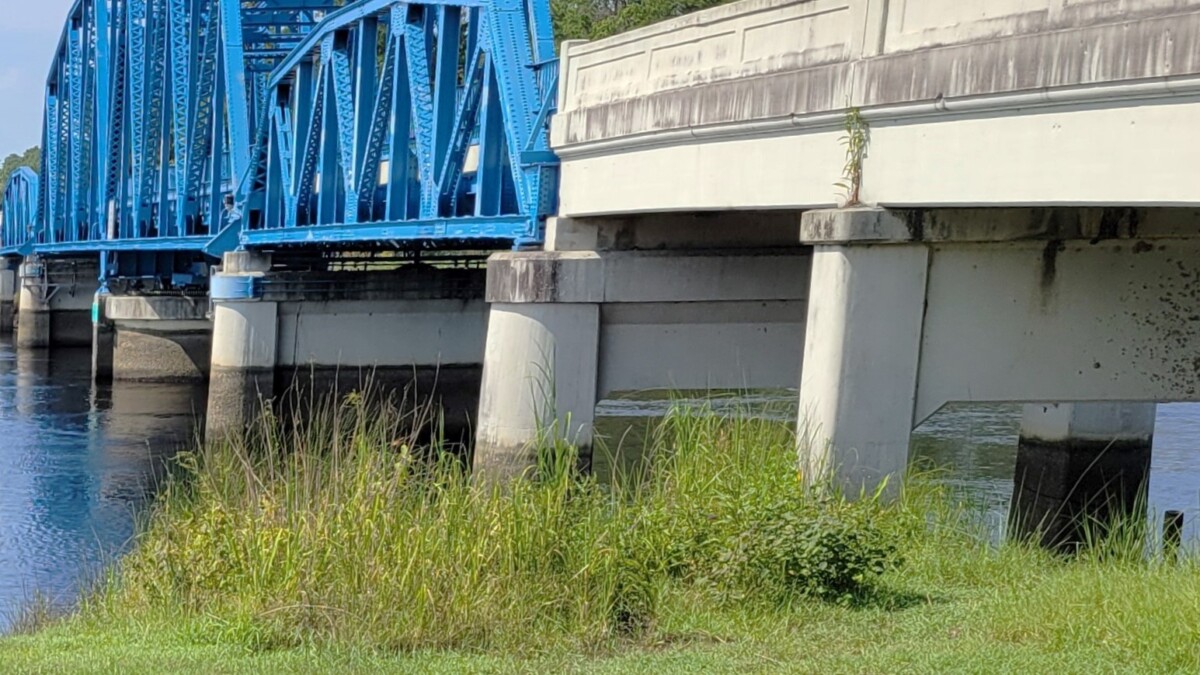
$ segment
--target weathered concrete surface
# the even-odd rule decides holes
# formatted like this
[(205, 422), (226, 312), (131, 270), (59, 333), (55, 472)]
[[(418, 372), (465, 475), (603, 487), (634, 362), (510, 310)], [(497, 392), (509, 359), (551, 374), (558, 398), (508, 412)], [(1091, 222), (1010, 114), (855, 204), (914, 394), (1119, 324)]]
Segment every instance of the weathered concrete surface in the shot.
[(475, 467), (481, 475), (506, 478), (534, 467), (538, 445), (562, 439), (580, 446), (588, 463), (596, 401), (609, 392), (652, 389), (752, 389), (796, 386), (799, 372), (798, 345), (802, 340), (811, 256), (808, 250), (740, 250), (628, 252), (564, 251), (494, 254), (489, 262), (487, 300), (492, 303), (480, 404)]
[(212, 345), (211, 330), (207, 322), (162, 322), (118, 322), (115, 327), (113, 378), (119, 380), (154, 382), (200, 382), (208, 378)]
[(1127, 524), (1145, 515), (1156, 407), (1152, 404), (1091, 403), (1087, 404), (1034, 404), (1025, 407), (1014, 479), (1014, 487), (1009, 516), (1009, 536), (1018, 539), (1036, 538), (1043, 547), (1070, 552), (1093, 537), (1102, 536), (1104, 528), (1124, 520)]
[(481, 298), (471, 300), (447, 299), (409, 300), (361, 300), (285, 302), (279, 304), (277, 365), (281, 367), (300, 366), (342, 367), (472, 365), (480, 365), (487, 326), (487, 308)]
[(1124, 207), (1094, 208), (1064, 207), (964, 209), (886, 209), (859, 207), (843, 209), (810, 211), (801, 216), (800, 238), (803, 243), (813, 245), (825, 244), (942, 243), (993, 243), (1029, 240), (1040, 241), (1085, 240), (1089, 241), (1175, 239), (1193, 237), (1200, 233), (1200, 208), (1146, 208)]
[(474, 459), (474, 474), (488, 479), (502, 480), (523, 474), (537, 466), (537, 451), (561, 440), (577, 445), (583, 457), (591, 454), (599, 353), (600, 316), (598, 304), (570, 303), (501, 303), (492, 304), (484, 361)]
[(102, 320), (96, 327), (96, 341), (93, 348), (95, 357), (98, 361), (105, 347), (109, 348), (110, 376), (117, 380), (149, 382), (199, 382), (207, 379), (211, 354), (211, 322), (207, 317), (209, 305), (207, 298), (172, 295), (109, 295), (104, 298)]
[(1200, 111), (1200, 0), (1150, 0), (1130, 4), (1103, 0), (1005, 0), (996, 2), (831, 0), (744, 0), (595, 42), (566, 44), (561, 61), (560, 109), (553, 121), (552, 144), (563, 159), (559, 215), (572, 217), (674, 211), (825, 207), (841, 201), (845, 154), (840, 142), (846, 107), (857, 107), (869, 126), (870, 149), (863, 165), (862, 200), (894, 206), (1074, 204), (1200, 204), (1200, 190), (1186, 168), (1200, 146), (1189, 126)]
[(209, 392), (207, 405), (206, 438), (215, 439), (243, 433), (258, 415), (263, 404), (273, 397), (275, 389), (274, 376), (277, 363), (278, 305), (272, 301), (215, 302), (213, 325)]
[(15, 258), (2, 258), (0, 262), (0, 334), (5, 335), (10, 334), (14, 331), (15, 323), (16, 301), (19, 288), (19, 266)]
[(681, 214), (657, 214), (619, 218), (550, 218), (547, 224), (545, 251), (682, 250), (697, 250), (763, 248), (785, 249), (796, 245), (800, 219), (799, 214), (786, 212), (741, 212), (737, 213)]
[[(831, 472), (853, 485), (870, 485), (905, 468), (910, 430), (950, 402), (1159, 402), (1200, 400), (1200, 371), (1193, 353), (1200, 328), (1200, 296), (1193, 281), (1200, 277), (1200, 237), (1181, 238), (1194, 214), (1127, 211), (1124, 218), (1110, 217), (1119, 211), (1085, 212), (1046, 229), (1029, 228), (1028, 211), (949, 210), (924, 213), (918, 222), (931, 226), (880, 240), (874, 218), (851, 214), (868, 222), (865, 239), (816, 246), (801, 390), (801, 424), (822, 472)], [(810, 232), (838, 220), (828, 214), (805, 214), (804, 230)], [(1160, 237), (1140, 237), (1143, 215)], [(1095, 232), (1098, 224), (1103, 232), (1092, 239), (1055, 239), (1057, 235), (1089, 236)], [(984, 232), (999, 235), (1000, 241), (977, 241)], [(882, 217), (912, 224), (904, 215)]]
[(798, 430), (800, 459), (806, 479), (814, 482), (834, 477), (851, 496), (871, 489), (890, 476), (893, 484), (906, 467), (919, 360), (928, 252), (923, 245), (896, 245), (888, 246), (817, 246), (813, 257), (810, 296), (803, 345)]
[(190, 297), (175, 295), (131, 296), (109, 295), (106, 302), (106, 315), (109, 320), (116, 321), (207, 321), (208, 301), (207, 297)]

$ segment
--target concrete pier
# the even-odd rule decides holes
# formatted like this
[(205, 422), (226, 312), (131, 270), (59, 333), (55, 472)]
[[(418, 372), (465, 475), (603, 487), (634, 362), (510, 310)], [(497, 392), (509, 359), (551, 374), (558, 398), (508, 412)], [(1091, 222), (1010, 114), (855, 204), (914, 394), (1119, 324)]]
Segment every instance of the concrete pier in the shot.
[[(370, 386), (380, 395), (403, 395), (407, 406), (433, 404), (435, 416), (441, 414), (447, 441), (465, 441), (477, 406), (487, 320), (483, 298), (484, 270), (410, 265), (388, 270), (305, 272), (274, 268), (268, 257), (240, 252), (226, 255), (224, 265), (213, 280), (214, 317), (208, 418), (209, 434), (238, 433), (245, 429), (265, 402), (291, 391), (299, 394), (285, 399), (307, 401), (332, 393), (344, 394)], [(429, 419), (428, 432), (439, 420)]]
[[(208, 298), (176, 294), (164, 295), (130, 296), (107, 295), (104, 299), (104, 318), (111, 327), (111, 373), (114, 380), (153, 382), (201, 382), (208, 378), (211, 349), (211, 322), (208, 318)], [(98, 354), (104, 345), (98, 341), (93, 348)]]
[[(1196, 336), (1200, 302), (1193, 283), (1200, 274), (1200, 217), (1186, 209), (1069, 208), (1046, 208), (811, 211), (803, 215), (802, 240), (816, 246), (800, 396), (801, 456), (814, 478), (832, 478), (850, 493), (874, 489), (882, 480), (897, 481), (907, 464), (910, 431), (950, 402), (1078, 402), (1107, 403), (1194, 401), (1200, 399), (1200, 372), (1188, 347)], [(1076, 455), (1095, 457), (1099, 442), (1126, 449), (1105, 455), (1115, 462), (1097, 475), (1121, 477), (1118, 504), (1127, 504), (1141, 480), (1153, 425), (1151, 404), (1094, 408), (1070, 407), (1046, 416), (1066, 419), (1054, 433), (1034, 432), (1037, 415), (1027, 415), (1027, 448), (1022, 459), (1023, 486), (1049, 462), (1071, 462), (1047, 478), (1047, 497), (1067, 500), (1064, 484), (1080, 478)], [(1034, 453), (1035, 439), (1084, 452)]]
[(92, 311), (94, 297), (99, 287), (99, 265), (96, 259), (54, 258), (29, 257), (20, 267), (20, 291), (18, 317), (17, 346), (22, 348), (73, 347), (91, 346), (93, 340)]
[(13, 333), (15, 327), (17, 294), (19, 289), (19, 260), (11, 257), (0, 257), (0, 335), (8, 335)]
[(1025, 406), (1020, 439), (1009, 522), (1009, 535), (1018, 539), (1036, 538), (1042, 546), (1068, 552), (1086, 541), (1088, 535), (1101, 535), (1104, 527), (1119, 519), (1135, 517), (1145, 508), (1156, 410), (1155, 404), (1077, 403), (1073, 404), (1033, 404)]
[(206, 436), (212, 438), (242, 433), (258, 412), (261, 403), (273, 397), (277, 346), (277, 303), (263, 301), (261, 297), (261, 279), (271, 268), (270, 256), (240, 252), (225, 255), (221, 269), (212, 277), (213, 325), (209, 394), (207, 403)]
[(805, 251), (781, 249), (729, 249), (721, 250), (597, 251), (557, 251), (495, 254), (489, 261), (487, 300), (492, 302), (476, 441), (475, 472), (487, 478), (508, 478), (534, 468), (539, 442), (558, 439), (579, 445), (585, 467), (590, 459), (595, 403), (607, 393), (638, 390), (699, 390), (795, 387), (800, 369), (796, 346), (802, 339), (810, 257)]

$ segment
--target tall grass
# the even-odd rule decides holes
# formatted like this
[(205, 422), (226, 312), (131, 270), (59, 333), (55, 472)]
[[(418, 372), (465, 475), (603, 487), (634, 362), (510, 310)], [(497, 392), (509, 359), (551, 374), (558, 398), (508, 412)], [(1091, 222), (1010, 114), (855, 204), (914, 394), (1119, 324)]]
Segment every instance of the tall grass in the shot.
[(117, 568), (106, 590), (91, 600), (92, 615), (169, 612), (203, 620), (198, 638), (262, 648), (331, 643), (395, 650), (442, 649), (536, 651), (552, 643), (588, 650), (653, 634), (665, 595), (683, 589), (713, 604), (759, 602), (777, 605), (802, 597), (845, 603), (866, 594), (876, 576), (897, 563), (886, 509), (870, 500), (854, 503), (808, 491), (797, 477), (791, 432), (777, 422), (680, 411), (662, 424), (641, 466), (603, 485), (578, 472), (574, 448), (561, 444), (542, 447), (538, 476), (498, 486), (472, 480), (461, 455), (436, 443), (420, 447), (408, 430), (426, 427), (428, 410), (411, 410), (355, 395), (310, 406), (305, 420), (264, 417), (246, 438), (209, 445), (184, 456), (131, 554)]

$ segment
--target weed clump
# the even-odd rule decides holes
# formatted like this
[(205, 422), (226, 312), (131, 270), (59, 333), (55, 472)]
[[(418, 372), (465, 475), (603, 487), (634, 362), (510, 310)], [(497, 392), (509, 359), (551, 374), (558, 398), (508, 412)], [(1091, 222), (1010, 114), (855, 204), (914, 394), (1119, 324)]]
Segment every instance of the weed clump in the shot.
[(853, 503), (806, 488), (797, 478), (792, 433), (780, 423), (681, 411), (668, 417), (635, 471), (602, 483), (578, 471), (574, 448), (558, 445), (542, 450), (553, 455), (531, 478), (497, 486), (472, 480), (460, 453), (440, 442), (420, 447), (408, 430), (427, 427), (420, 411), (405, 411), (388, 402), (355, 396), (309, 406), (304, 420), (264, 418), (246, 438), (212, 444), (180, 457), (180, 468), (149, 520), (133, 553), (122, 562), (91, 610), (121, 614), (183, 612), (205, 641), (240, 644), (258, 649), (328, 643), (392, 650), (446, 649), (536, 651), (555, 641), (585, 649), (653, 633), (667, 595), (682, 590), (721, 603), (776, 603), (799, 597), (844, 602), (858, 596), (899, 560), (881, 524), (890, 510), (870, 498)]

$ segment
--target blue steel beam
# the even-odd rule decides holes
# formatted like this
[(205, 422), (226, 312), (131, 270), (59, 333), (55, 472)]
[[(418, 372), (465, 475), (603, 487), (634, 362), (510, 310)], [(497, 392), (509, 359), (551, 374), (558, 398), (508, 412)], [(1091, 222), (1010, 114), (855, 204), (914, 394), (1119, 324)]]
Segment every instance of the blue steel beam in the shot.
[(330, 13), (273, 72), (261, 121), (265, 143), (255, 145), (248, 174), (255, 177), (241, 197), (246, 219), (240, 240), (246, 246), (400, 243), (416, 247), (457, 247), (465, 241), (505, 241), (513, 247), (541, 243), (545, 219), (554, 210), (558, 163), (548, 145), (548, 127), (556, 99), (557, 77), (547, 0), (362, 0)]

